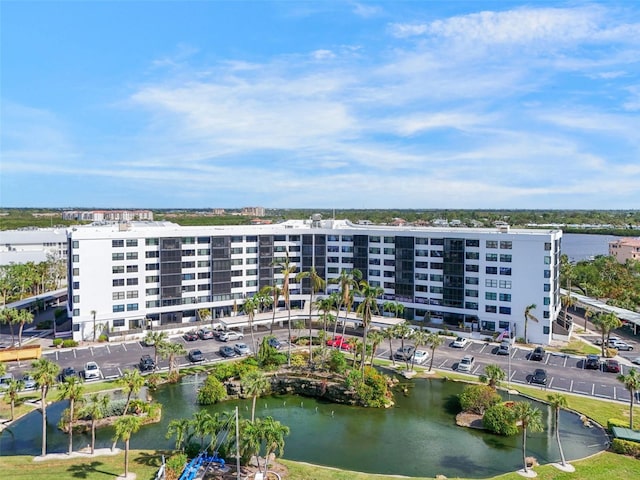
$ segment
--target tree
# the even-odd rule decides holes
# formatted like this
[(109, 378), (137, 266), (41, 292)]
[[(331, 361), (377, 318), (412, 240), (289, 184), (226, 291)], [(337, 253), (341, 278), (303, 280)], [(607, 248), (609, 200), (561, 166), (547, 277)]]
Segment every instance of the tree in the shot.
[(396, 331), (395, 326), (390, 326), (382, 330), (382, 333), (385, 339), (388, 339), (389, 343), (390, 358), (392, 359), (393, 365), (395, 368), (395, 356), (393, 355), (393, 351), (392, 340), (396, 338)]
[(383, 310), (394, 314), (396, 318), (400, 318), (402, 314), (403, 315), (405, 307), (402, 303), (396, 301), (392, 302), (388, 301), (383, 303)]
[(543, 425), (541, 417), (541, 412), (539, 409), (535, 408), (528, 402), (516, 402), (514, 406), (514, 417), (519, 424), (522, 432), (522, 442), (523, 468), (525, 473), (529, 473), (526, 457), (526, 441), (527, 431), (535, 432), (539, 432), (543, 431)]
[(122, 439), (125, 443), (125, 457), (124, 461), (125, 465), (125, 469), (124, 478), (128, 477), (129, 450), (130, 440), (131, 436), (139, 430), (142, 425), (142, 420), (140, 417), (127, 415), (117, 419), (114, 425), (115, 431), (114, 442), (117, 442), (118, 439)]
[(428, 337), (427, 342), (431, 350), (431, 356), (429, 368), (429, 371), (433, 371), (432, 370), (435, 354), (435, 350), (444, 343), (444, 339), (436, 333), (430, 333)]
[(524, 315), (525, 320), (524, 327), (524, 339), (525, 343), (529, 342), (527, 335), (528, 329), (528, 320), (532, 320), (536, 322), (540, 322), (539, 321), (534, 314), (533, 316), (532, 310), (536, 310), (537, 306), (536, 304), (530, 304), (525, 308)]
[(203, 384), (198, 391), (197, 398), (198, 404), (203, 405), (209, 405), (214, 404), (226, 398), (227, 392), (225, 387), (220, 380), (210, 373)]
[(252, 397), (251, 421), (254, 422), (255, 418), (255, 410), (257, 397), (269, 391), (271, 385), (269, 379), (262, 371), (256, 370), (251, 370), (241, 377), (241, 383), (244, 393)]
[(630, 421), (630, 429), (634, 428), (633, 416), (633, 412), (634, 398), (637, 390), (640, 390), (640, 374), (635, 368), (631, 368), (627, 375), (621, 374), (617, 375), (617, 380), (624, 384), (625, 388), (629, 391), (630, 395), (630, 407), (629, 411)]
[(485, 373), (479, 378), (483, 382), (487, 382), (490, 387), (495, 390), (498, 385), (507, 377), (504, 371), (499, 365), (495, 364), (490, 364), (485, 367)]
[[(337, 305), (337, 320), (339, 319), (339, 313), (344, 305), (345, 308), (345, 317), (343, 323), (342, 336), (344, 337), (347, 319), (353, 302), (353, 290), (357, 290), (360, 280), (362, 280), (362, 272), (358, 269), (355, 268), (349, 272), (347, 270), (343, 269), (338, 277), (330, 280), (330, 283), (334, 283), (339, 285), (339, 291), (340, 299)], [(336, 336), (337, 330), (337, 321), (334, 329), (334, 337)]]
[(129, 405), (133, 394), (137, 395), (143, 387), (145, 382), (144, 378), (137, 369), (126, 369), (117, 381), (119, 385), (123, 386), (123, 390), (127, 393), (127, 399), (122, 415), (123, 417), (127, 414)]
[(560, 412), (561, 408), (566, 408), (568, 405), (567, 398), (563, 395), (558, 393), (547, 395), (547, 399), (553, 409), (554, 413), (554, 425), (556, 436), (556, 438), (561, 458), (561, 462), (562, 466), (566, 466), (566, 462), (560, 439), (559, 420), (560, 422)]
[(91, 454), (95, 454), (95, 439), (96, 421), (104, 417), (106, 409), (109, 403), (109, 395), (101, 395), (97, 393), (93, 393), (89, 398), (82, 411), (84, 415), (89, 417), (91, 421)]
[(193, 431), (193, 434), (200, 439), (200, 450), (204, 449), (204, 438), (215, 432), (216, 424), (212, 415), (206, 410), (199, 410), (193, 413), (190, 423), (190, 427)]
[(15, 340), (14, 325), (16, 324), (16, 320), (18, 316), (18, 310), (14, 308), (4, 308), (0, 310), (0, 324), (4, 324), (9, 326), (11, 337), (11, 347), (15, 346)]
[(152, 345), (154, 349), (154, 370), (158, 368), (158, 359), (162, 348), (168, 341), (168, 336), (166, 332), (158, 331), (151, 331), (147, 333), (144, 339), (145, 345)]
[(73, 428), (75, 417), (75, 404), (82, 401), (84, 393), (84, 388), (82, 384), (82, 380), (79, 377), (71, 376), (66, 378), (63, 382), (59, 384), (59, 393), (58, 400), (69, 399), (69, 422), (68, 426), (69, 430), (69, 435), (68, 454), (71, 455), (73, 451)]
[(321, 312), (322, 312), (321, 316), (323, 324), (323, 329), (324, 335), (322, 336), (326, 337), (327, 325), (332, 319), (331, 311), (335, 306), (334, 300), (335, 302), (336, 297), (330, 294), (329, 296), (317, 299), (315, 303), (316, 308)]
[(269, 459), (271, 455), (276, 453), (283, 456), (285, 443), (284, 438), (289, 435), (290, 431), (289, 427), (283, 425), (269, 416), (262, 423), (262, 427), (263, 431), (262, 435), (265, 446), (265, 478), (267, 472)]
[(282, 290), (288, 314), (288, 319), (287, 323), (288, 329), (288, 366), (291, 366), (291, 352), (292, 347), (291, 342), (292, 338), (291, 321), (290, 288), (289, 290), (290, 277), (295, 271), (297, 267), (291, 263), (287, 252), (284, 262), (279, 264), (280, 272), (283, 276), (283, 283)]
[[(395, 333), (401, 340), (401, 349), (404, 353), (405, 344), (405, 340), (411, 338), (413, 335), (413, 329), (411, 329), (408, 322), (405, 321), (396, 325)], [(404, 354), (404, 359), (408, 370), (409, 368), (409, 363), (410, 359)]]
[(260, 306), (259, 299), (256, 296), (245, 299), (242, 306), (242, 310), (248, 317), (252, 344), (251, 347), (253, 352), (257, 352), (257, 346), (255, 342), (253, 322), (255, 315), (256, 309)]
[(565, 327), (568, 321), (568, 309), (576, 305), (576, 299), (571, 295), (571, 291), (569, 290), (568, 290), (566, 295), (561, 296), (561, 303), (564, 308), (564, 315)]
[(296, 275), (296, 280), (301, 281), (308, 279), (310, 284), (309, 321), (309, 363), (312, 364), (313, 358), (313, 342), (312, 329), (313, 325), (312, 320), (312, 312), (314, 303), (313, 299), (314, 295), (325, 288), (326, 282), (317, 272), (315, 267), (311, 267), (309, 271), (301, 272)]
[(90, 313), (92, 315), (93, 325), (93, 331), (92, 329), (93, 337), (93, 342), (96, 342), (96, 317), (97, 313), (96, 310), (91, 310)]
[(497, 403), (501, 402), (502, 398), (490, 386), (479, 384), (473, 384), (465, 387), (463, 391), (459, 396), (460, 404), (463, 410), (464, 411), (471, 412), (482, 416), (486, 410)]
[(11, 421), (13, 421), (15, 417), (14, 412), (15, 407), (15, 403), (18, 398), (19, 393), (24, 387), (24, 382), (21, 380), (15, 380), (13, 379), (8, 382), (4, 397), (5, 402), (9, 403), (11, 412)]
[(160, 355), (164, 358), (168, 358), (169, 362), (169, 378), (173, 381), (177, 381), (178, 377), (178, 364), (177, 360), (178, 356), (186, 354), (186, 350), (184, 346), (180, 343), (165, 342), (160, 345), (159, 351)]
[(29, 324), (33, 322), (34, 318), (33, 313), (26, 309), (22, 309), (17, 312), (16, 321), (19, 325), (18, 336), (18, 342), (20, 349), (22, 346), (22, 334), (25, 324)]
[(272, 313), (272, 321), (270, 327), (270, 335), (273, 335), (274, 326), (275, 322), (275, 318), (278, 306), (280, 296), (282, 292), (282, 289), (276, 285), (271, 286), (267, 286), (263, 288), (272, 294), (272, 306), (273, 304)]
[(374, 360), (376, 352), (379, 346), (384, 340), (385, 338), (382, 332), (378, 331), (373, 331), (369, 333), (369, 338), (371, 345), (371, 366), (375, 365), (374, 364)]
[(55, 383), (58, 373), (58, 365), (44, 358), (40, 358), (32, 363), (32, 375), (34, 379), (40, 387), (41, 399), (42, 425), (42, 456), (46, 456), (46, 428), (47, 424), (46, 411), (46, 397), (49, 390)]
[(584, 311), (584, 329), (586, 334), (587, 329), (587, 325), (588, 319), (592, 317), (594, 313), (592, 309), (590, 307), (586, 307)]
[(180, 450), (178, 451), (183, 452), (185, 443), (190, 436), (191, 425), (192, 425), (190, 420), (185, 418), (175, 419), (170, 422), (168, 426), (166, 437), (168, 439), (174, 436), (176, 437), (175, 449)]
[(372, 286), (365, 280), (360, 280), (358, 293), (362, 298), (356, 310), (358, 315), (362, 320), (363, 327), (362, 364), (362, 376), (364, 382), (364, 360), (366, 357), (366, 349), (368, 330), (370, 327), (373, 314), (379, 312), (377, 300), (385, 291), (379, 286)]
[(611, 331), (617, 328), (621, 327), (622, 323), (614, 313), (604, 313), (600, 312), (594, 316), (593, 321), (594, 326), (601, 334), (601, 348), (602, 356), (606, 356), (605, 351), (609, 343)]

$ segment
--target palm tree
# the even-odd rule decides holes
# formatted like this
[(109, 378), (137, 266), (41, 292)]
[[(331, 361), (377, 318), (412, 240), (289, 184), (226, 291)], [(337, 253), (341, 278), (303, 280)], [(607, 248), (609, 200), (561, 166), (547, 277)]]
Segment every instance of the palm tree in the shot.
[(15, 337), (14, 328), (13, 328), (16, 323), (16, 319), (18, 315), (18, 310), (14, 308), (4, 308), (0, 310), (0, 324), (5, 324), (9, 326), (12, 339), (11, 340), (11, 347), (15, 346)]
[(640, 389), (640, 374), (635, 368), (631, 368), (627, 375), (621, 374), (617, 375), (617, 380), (624, 384), (625, 388), (629, 391), (630, 395), (630, 409), (629, 413), (630, 419), (630, 429), (634, 429), (633, 414), (633, 409), (634, 399), (636, 391)]
[(245, 394), (250, 395), (252, 398), (251, 423), (255, 421), (255, 410), (257, 397), (269, 391), (271, 386), (269, 378), (262, 372), (258, 370), (251, 370), (241, 377), (241, 385)]
[(291, 264), (289, 257), (287, 252), (284, 262), (279, 264), (280, 272), (283, 276), (282, 293), (284, 297), (285, 303), (288, 313), (288, 319), (287, 323), (288, 329), (288, 366), (291, 367), (291, 354), (292, 348), (291, 341), (292, 337), (291, 324), (291, 316), (290, 293), (289, 287), (290, 277), (297, 270), (297, 266)]
[(560, 438), (559, 422), (560, 418), (560, 412), (561, 408), (565, 408), (568, 406), (568, 402), (565, 396), (559, 393), (547, 395), (547, 399), (552, 407), (554, 411), (554, 417), (555, 419), (554, 426), (556, 434), (556, 438), (561, 458), (561, 462), (562, 466), (567, 466), (561, 443)]
[(285, 443), (284, 438), (290, 434), (290, 428), (284, 425), (269, 416), (265, 418), (262, 424), (262, 438), (265, 445), (265, 469), (264, 473), (266, 478), (268, 463), (271, 454), (276, 453), (283, 456)]
[(178, 367), (177, 360), (177, 356), (186, 354), (186, 349), (181, 343), (163, 342), (159, 348), (159, 354), (164, 358), (168, 358), (169, 362), (169, 378), (173, 379), (177, 381)]
[(296, 280), (300, 281), (308, 278), (310, 282), (310, 291), (309, 314), (309, 364), (312, 364), (313, 358), (313, 344), (312, 329), (313, 325), (312, 320), (312, 312), (314, 303), (313, 301), (314, 295), (325, 288), (326, 282), (323, 278), (319, 276), (315, 268), (316, 267), (311, 267), (309, 271), (301, 272), (296, 275)]
[(272, 306), (273, 304), (272, 320), (270, 328), (270, 335), (273, 335), (274, 326), (275, 322), (275, 318), (279, 301), (279, 298), (282, 292), (281, 288), (276, 285), (272, 286), (267, 286), (263, 288), (272, 294)]
[(431, 356), (429, 368), (429, 372), (432, 371), (433, 364), (435, 355), (435, 350), (444, 343), (444, 339), (436, 333), (430, 333), (428, 336), (427, 343), (430, 347), (431, 351)]
[(362, 354), (362, 376), (363, 382), (365, 375), (364, 364), (364, 360), (366, 357), (366, 349), (368, 330), (370, 326), (373, 314), (379, 312), (377, 300), (385, 291), (379, 286), (372, 286), (365, 280), (360, 280), (358, 293), (363, 297), (357, 308), (357, 313), (362, 320), (363, 327)]
[(29, 324), (33, 322), (35, 316), (30, 311), (26, 309), (21, 309), (23, 310), (19, 310), (17, 315), (16, 320), (19, 326), (18, 335), (18, 342), (20, 349), (22, 346), (22, 334), (25, 324)]
[[(424, 346), (428, 344), (428, 340), (429, 334), (426, 330), (421, 329), (417, 331), (414, 331), (412, 337), (417, 351), (420, 346)], [(411, 371), (413, 370), (415, 363), (415, 353), (412, 357)]]
[(485, 373), (479, 377), (482, 382), (487, 382), (489, 386), (495, 390), (502, 380), (503, 381), (506, 377), (506, 373), (499, 365), (495, 364), (490, 364), (485, 367)]
[(151, 331), (147, 333), (143, 341), (148, 345), (152, 345), (154, 349), (154, 361), (155, 363), (154, 370), (158, 368), (158, 358), (160, 354), (160, 351), (165, 344), (168, 343), (168, 336), (166, 332), (156, 331)]
[(95, 310), (91, 310), (90, 313), (92, 315), (93, 325), (93, 342), (96, 342), (96, 319), (97, 311)]
[(400, 318), (403, 313), (405, 308), (403, 304), (399, 302), (396, 301), (392, 302), (388, 301), (383, 304), (383, 310), (395, 314), (395, 318)]
[(242, 310), (248, 317), (252, 344), (251, 346), (253, 353), (258, 351), (255, 341), (253, 322), (255, 315), (256, 309), (260, 307), (259, 299), (255, 296), (243, 300)]
[[(340, 287), (339, 292), (340, 296), (340, 300), (337, 305), (337, 316), (339, 319), (339, 313), (344, 305), (345, 309), (345, 317), (342, 326), (342, 335), (344, 338), (348, 314), (350, 313), (353, 302), (353, 291), (358, 289), (359, 282), (362, 280), (362, 272), (358, 269), (354, 268), (350, 273), (343, 269), (337, 278), (330, 280), (331, 283), (337, 283)], [(337, 321), (336, 323), (334, 333), (335, 338), (337, 331)]]
[(24, 387), (24, 382), (21, 380), (13, 380), (13, 379), (8, 382), (7, 387), (5, 391), (5, 402), (10, 404), (11, 416), (11, 423), (15, 417), (14, 415), (15, 403), (18, 398), (19, 393)]
[(129, 448), (131, 435), (139, 430), (142, 425), (142, 418), (135, 416), (130, 416), (128, 415), (117, 419), (114, 425), (115, 429), (115, 435), (114, 440), (116, 443), (118, 439), (123, 439), (125, 443), (125, 470), (124, 477), (127, 478), (128, 476)]
[(46, 409), (46, 397), (50, 387), (55, 384), (59, 369), (58, 365), (44, 358), (40, 358), (32, 363), (32, 375), (34, 379), (40, 387), (41, 397), (42, 427), (42, 456), (46, 456), (46, 428), (47, 424)]
[(190, 420), (186, 418), (179, 419), (174, 419), (169, 423), (167, 432), (166, 437), (168, 439), (174, 436), (176, 437), (175, 449), (179, 450), (180, 452), (184, 452), (184, 445), (190, 435), (191, 424), (192, 425)]
[(133, 394), (137, 395), (145, 384), (145, 380), (144, 378), (137, 369), (127, 369), (117, 381), (118, 384), (123, 386), (123, 390), (127, 393), (127, 400), (122, 415), (123, 417), (127, 414), (129, 405)]
[(91, 454), (95, 454), (95, 439), (96, 421), (104, 417), (106, 409), (109, 403), (109, 395), (99, 395), (98, 393), (94, 393), (89, 398), (88, 403), (86, 403), (83, 409), (83, 414), (91, 418)]
[(380, 344), (384, 341), (385, 337), (381, 331), (373, 331), (369, 333), (369, 339), (371, 343), (371, 365), (374, 366), (374, 358), (377, 350)]
[(323, 321), (323, 328), (324, 336), (326, 337), (327, 328), (327, 324), (331, 321), (332, 316), (330, 312), (335, 306), (335, 302), (336, 296), (330, 295), (329, 296), (317, 299), (315, 305), (318, 310), (322, 312), (321, 316)]
[(532, 320), (536, 322), (540, 322), (539, 321), (531, 312), (537, 308), (537, 304), (530, 304), (525, 308), (524, 315), (525, 320), (524, 327), (524, 339), (525, 343), (528, 343), (527, 333), (528, 329), (528, 320)]
[(605, 356), (605, 349), (608, 345), (611, 332), (613, 330), (620, 327), (622, 323), (614, 313), (597, 313), (592, 320), (595, 327), (601, 334), (601, 348), (602, 356)]
[(382, 330), (382, 333), (385, 338), (389, 340), (389, 346), (390, 356), (392, 360), (394, 368), (395, 366), (395, 358), (393, 354), (393, 351), (392, 340), (396, 338), (396, 330), (395, 326), (390, 326)]
[(71, 455), (73, 451), (73, 427), (75, 416), (75, 404), (82, 401), (84, 393), (84, 388), (82, 384), (82, 380), (78, 377), (72, 376), (67, 378), (58, 386), (59, 390), (58, 400), (69, 399), (69, 439), (68, 454)]
[(543, 431), (543, 425), (541, 417), (541, 412), (539, 409), (535, 408), (528, 402), (516, 402), (514, 409), (514, 416), (516, 420), (520, 425), (522, 432), (522, 442), (523, 464), (524, 473), (529, 473), (526, 457), (526, 439), (527, 431), (536, 432)]
[(255, 455), (258, 468), (261, 472), (260, 459), (260, 451), (262, 444), (262, 431), (261, 420), (259, 419), (255, 422), (243, 421), (241, 427), (241, 435), (240, 444), (242, 449), (240, 454), (244, 457), (248, 457), (250, 458)]
[[(411, 338), (413, 334), (413, 330), (410, 327), (408, 322), (405, 321), (396, 325), (396, 334), (401, 340), (401, 349), (403, 353), (404, 351), (405, 343), (405, 339)], [(404, 354), (404, 358), (408, 371), (409, 367), (409, 358)]]
[(590, 307), (586, 307), (584, 311), (584, 329), (586, 334), (587, 328), (587, 323), (589, 318), (593, 316), (594, 312), (593, 311)]
[(567, 294), (562, 296), (561, 299), (561, 303), (564, 308), (564, 316), (565, 326), (566, 326), (568, 319), (568, 309), (571, 307), (575, 306), (576, 302), (576, 299), (572, 296), (570, 291), (568, 291)]
[(204, 410), (199, 410), (193, 413), (190, 423), (190, 427), (193, 431), (194, 435), (200, 438), (200, 446), (201, 450), (204, 449), (204, 441), (205, 437), (215, 430), (214, 419), (208, 411)]

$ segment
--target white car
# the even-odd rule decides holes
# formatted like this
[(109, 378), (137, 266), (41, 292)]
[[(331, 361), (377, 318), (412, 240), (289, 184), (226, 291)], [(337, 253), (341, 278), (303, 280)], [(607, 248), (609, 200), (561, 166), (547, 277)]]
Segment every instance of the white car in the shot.
[(424, 350), (416, 350), (413, 358), (415, 363), (418, 364), (422, 364), (426, 362), (429, 357), (429, 352), (428, 352)]
[(220, 340), (224, 342), (226, 342), (236, 340), (240, 340), (244, 338), (244, 335), (241, 333), (236, 331), (230, 330), (231, 331), (227, 331), (223, 332), (220, 336)]
[(101, 375), (100, 368), (96, 362), (90, 361), (85, 364), (84, 371), (84, 376), (85, 380), (100, 379)]
[(457, 370), (461, 372), (471, 372), (475, 364), (475, 360), (473, 356), (469, 355), (466, 355), (459, 361)]
[(633, 364), (635, 364), (640, 365), (640, 357), (637, 357), (632, 360), (631, 360)]
[(457, 348), (463, 348), (467, 346), (468, 342), (469, 342), (467, 338), (461, 337), (457, 337), (451, 344), (452, 347)]
[(618, 350), (627, 351), (633, 350), (633, 346), (632, 346), (625, 342), (620, 340), (610, 342), (609, 345), (610, 348), (614, 348)]

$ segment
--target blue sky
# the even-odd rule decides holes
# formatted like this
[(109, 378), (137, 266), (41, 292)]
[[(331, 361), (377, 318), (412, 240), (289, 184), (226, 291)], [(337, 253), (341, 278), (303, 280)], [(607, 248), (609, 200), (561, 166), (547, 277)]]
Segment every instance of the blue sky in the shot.
[(640, 2), (395, 1), (383, 2), (327, 1), (318, 2), (114, 1), (105, 2), (1, 1), (1, 123), (0, 206), (5, 207), (206, 208), (243, 206), (349, 208), (562, 208), (640, 209)]

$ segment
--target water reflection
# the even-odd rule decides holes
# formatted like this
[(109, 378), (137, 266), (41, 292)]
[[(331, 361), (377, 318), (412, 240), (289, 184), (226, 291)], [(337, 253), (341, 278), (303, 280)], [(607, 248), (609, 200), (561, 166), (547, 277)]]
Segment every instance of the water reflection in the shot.
[[(258, 401), (256, 415), (261, 416), (269, 415), (291, 428), (291, 435), (286, 439), (285, 458), (358, 471), (414, 476), (487, 477), (518, 469), (521, 465), (521, 436), (503, 437), (455, 426), (455, 414), (458, 410), (457, 396), (465, 385), (437, 380), (415, 379), (408, 396), (396, 395), (396, 407), (385, 410), (364, 409), (327, 403), (313, 399), (287, 396), (262, 398)], [(195, 403), (197, 384), (195, 377), (187, 377), (182, 384), (162, 386), (154, 396), (163, 406), (163, 417), (161, 423), (143, 427), (131, 440), (131, 448), (173, 448), (173, 441), (165, 438), (168, 424), (173, 418), (189, 417), (200, 408)], [(585, 428), (576, 414), (561, 412), (561, 437), (567, 459), (583, 458), (605, 448), (606, 434), (599, 428)], [(41, 447), (41, 414), (35, 411), (17, 422), (0, 436), (0, 455), (19, 454), (38, 455)], [(542, 464), (560, 459), (552, 428), (551, 408), (538, 403), (547, 431), (529, 435), (527, 455), (534, 456)], [(55, 428), (66, 403), (60, 402), (48, 408), (48, 451), (53, 452), (66, 452), (67, 437)], [(241, 415), (250, 416), (251, 400), (206, 407), (212, 413), (232, 410), (238, 404)], [(113, 429), (99, 430), (98, 447), (110, 447)], [(78, 434), (73, 436), (76, 448), (85, 447), (90, 441), (89, 434)]]

